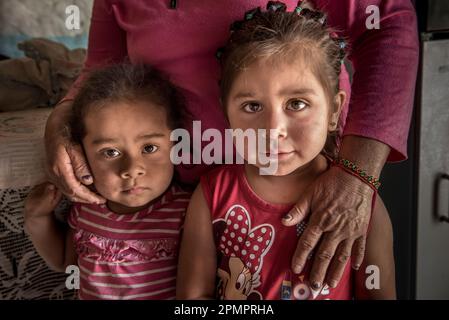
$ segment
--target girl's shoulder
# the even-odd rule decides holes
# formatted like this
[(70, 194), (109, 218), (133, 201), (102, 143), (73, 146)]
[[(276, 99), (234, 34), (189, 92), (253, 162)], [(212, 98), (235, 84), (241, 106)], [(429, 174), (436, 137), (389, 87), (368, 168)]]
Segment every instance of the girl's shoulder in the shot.
[(222, 165), (211, 170), (205, 174), (200, 177), (200, 185), (207, 203), (212, 203), (215, 195), (227, 195), (235, 193), (239, 187), (241, 178), (241, 174), (243, 173), (244, 164), (232, 164), (228, 165)]
[(240, 175), (243, 171), (244, 165), (242, 164), (225, 164), (217, 167), (209, 171), (203, 175), (202, 175), (200, 179), (210, 179), (228, 177), (236, 177)]
[(243, 172), (244, 164), (230, 164), (228, 165), (222, 165), (217, 167), (211, 170), (205, 174), (200, 177), (200, 183), (203, 188), (209, 189), (213, 189), (219, 186), (224, 187), (231, 185), (235, 185), (241, 176)]

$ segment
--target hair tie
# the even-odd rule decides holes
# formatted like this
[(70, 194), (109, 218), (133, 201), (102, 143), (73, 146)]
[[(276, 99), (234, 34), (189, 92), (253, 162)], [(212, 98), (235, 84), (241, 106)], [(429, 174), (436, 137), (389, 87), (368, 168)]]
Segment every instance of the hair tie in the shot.
[(247, 21), (253, 19), (256, 14), (261, 13), (261, 11), (260, 7), (256, 7), (258, 8), (255, 8), (246, 12), (244, 16), (244, 19)]
[(307, 8), (303, 8), (300, 13), (300, 15), (301, 15), (308, 19), (313, 18), (314, 12), (311, 10)]
[(285, 12), (287, 8), (285, 4), (279, 1), (269, 1), (267, 4), (266, 9), (269, 11), (278, 12), (276, 11)]
[(170, 9), (176, 9), (177, 7), (177, 0), (170, 0)]
[(316, 18), (315, 18), (317, 22), (318, 22), (322, 25), (325, 26), (327, 18), (325, 13), (323, 12), (316, 12)]
[(342, 62), (343, 64), (346, 53), (345, 49), (346, 47), (346, 43), (344, 39), (345, 38), (337, 38), (337, 42), (340, 49), (340, 56), (341, 64)]

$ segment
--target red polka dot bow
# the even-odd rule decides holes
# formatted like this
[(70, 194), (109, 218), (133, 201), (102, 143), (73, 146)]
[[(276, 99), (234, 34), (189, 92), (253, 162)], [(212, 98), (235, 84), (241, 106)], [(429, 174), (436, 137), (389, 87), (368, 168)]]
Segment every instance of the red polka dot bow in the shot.
[(263, 224), (251, 229), (251, 222), (250, 217), (246, 209), (242, 206), (238, 205), (234, 205), (227, 212), (224, 220), (226, 225), (219, 242), (219, 247), (222, 253), (227, 256), (240, 258), (241, 260), (251, 272), (253, 274), (261, 270), (263, 262), (263, 258), (270, 248), (274, 238), (274, 230), (272, 226), (268, 224)]

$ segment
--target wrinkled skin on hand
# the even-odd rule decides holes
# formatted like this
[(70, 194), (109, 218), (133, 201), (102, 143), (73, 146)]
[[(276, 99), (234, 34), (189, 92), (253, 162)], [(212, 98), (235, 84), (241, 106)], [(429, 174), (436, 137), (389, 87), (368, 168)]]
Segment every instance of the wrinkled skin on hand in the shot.
[(332, 167), (310, 185), (295, 207), (283, 220), (284, 225), (292, 226), (298, 223), (310, 215), (308, 226), (298, 241), (297, 247), (292, 260), (292, 268), (295, 273), (300, 273), (304, 266), (309, 255), (313, 252), (313, 263), (310, 275), (310, 282), (315, 290), (327, 284), (331, 287), (336, 287), (341, 278), (347, 262), (351, 258), (352, 267), (357, 270), (362, 263), (365, 251), (366, 236), (371, 214), (371, 208), (374, 191), (366, 183), (337, 167)]

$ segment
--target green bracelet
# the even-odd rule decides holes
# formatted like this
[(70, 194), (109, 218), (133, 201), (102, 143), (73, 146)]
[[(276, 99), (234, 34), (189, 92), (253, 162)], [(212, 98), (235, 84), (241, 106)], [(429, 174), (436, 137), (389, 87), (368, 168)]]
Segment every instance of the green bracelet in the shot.
[(354, 163), (349, 160), (342, 158), (338, 158), (335, 162), (344, 168), (349, 170), (356, 175), (369, 184), (375, 187), (376, 190), (380, 187), (381, 183), (380, 184), (379, 179), (374, 177), (375, 176), (370, 175), (365, 171), (361, 169)]

